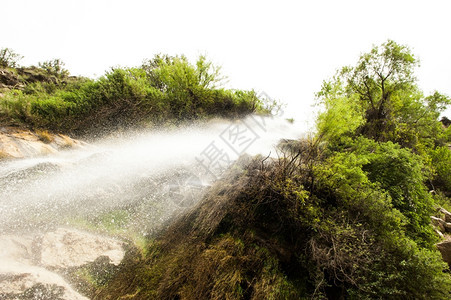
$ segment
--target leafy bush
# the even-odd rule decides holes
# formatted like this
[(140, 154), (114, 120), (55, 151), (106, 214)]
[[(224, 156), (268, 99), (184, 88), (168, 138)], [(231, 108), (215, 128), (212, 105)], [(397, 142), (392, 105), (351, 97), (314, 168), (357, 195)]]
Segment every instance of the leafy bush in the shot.
[(374, 148), (365, 153), (359, 152), (339, 152), (333, 154), (315, 168), (316, 195), (323, 200), (324, 214), (315, 234), (310, 241), (311, 256), (320, 273), (316, 283), (327, 293), (333, 292), (326, 286), (331, 285), (335, 293), (357, 298), (423, 298), (446, 299), (450, 292), (451, 277), (442, 272), (447, 268), (433, 244), (437, 239), (430, 225), (429, 217), (432, 212), (433, 201), (424, 188), (420, 165), (421, 159), (408, 151), (390, 143), (380, 145), (373, 143)]
[(409, 149), (401, 148), (399, 145), (389, 142), (378, 144), (367, 153), (368, 163), (364, 165), (362, 169), (366, 172), (368, 177), (371, 181), (379, 184), (381, 188), (388, 192), (391, 197), (393, 206), (401, 212), (406, 218), (406, 233), (418, 243), (430, 248), (437, 239), (430, 225), (430, 216), (434, 214), (433, 204), (433, 200), (424, 183), (426, 180), (425, 171), (426, 167), (422, 162), (422, 158), (412, 153)]
[(64, 68), (64, 62), (60, 59), (52, 59), (54, 60), (50, 60), (38, 63), (38, 66), (42, 69), (44, 69), (47, 73), (55, 76), (59, 78), (67, 77), (69, 75), (69, 71), (65, 69)]
[(19, 123), (27, 123), (52, 130), (83, 133), (94, 130), (105, 129), (113, 130), (118, 127), (131, 127), (146, 124), (159, 124), (170, 121), (193, 120), (212, 116), (237, 117), (257, 111), (266, 112), (262, 102), (253, 91), (227, 90), (216, 86), (222, 80), (218, 69), (202, 55), (193, 66), (185, 57), (167, 57), (157, 56), (139, 68), (113, 68), (98, 80), (67, 77), (68, 73), (63, 67), (63, 63), (59, 60), (48, 61), (40, 64), (40, 68), (30, 68), (22, 70), (22, 79), (27, 83), (22, 92), (12, 91), (0, 101), (3, 112)]
[(13, 49), (7, 48), (1, 48), (0, 51), (0, 67), (7, 68), (14, 68), (18, 66), (18, 63), (23, 57), (12, 50)]
[(451, 150), (446, 146), (442, 146), (431, 150), (430, 153), (431, 160), (436, 173), (434, 177), (434, 187), (438, 188), (446, 193), (448, 197), (451, 197)]

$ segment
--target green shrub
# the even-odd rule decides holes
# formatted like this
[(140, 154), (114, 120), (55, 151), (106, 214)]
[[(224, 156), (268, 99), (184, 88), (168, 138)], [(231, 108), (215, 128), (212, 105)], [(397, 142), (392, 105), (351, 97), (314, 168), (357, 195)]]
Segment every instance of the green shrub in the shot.
[(0, 107), (4, 107), (4, 114), (11, 117), (19, 123), (27, 123), (48, 129), (66, 132), (88, 132), (93, 130), (106, 129), (113, 130), (118, 127), (131, 127), (146, 124), (159, 124), (170, 121), (192, 120), (214, 116), (237, 117), (257, 111), (265, 112), (261, 101), (253, 91), (228, 90), (216, 87), (222, 79), (218, 68), (201, 56), (195, 64), (191, 64), (185, 57), (167, 57), (157, 56), (139, 68), (113, 68), (98, 80), (67, 77), (68, 72), (62, 68), (63, 64), (59, 59), (39, 64), (40, 68), (32, 67), (21, 70), (21, 77), (26, 84), (22, 92), (15, 92), (0, 100)]
[(432, 162), (433, 167), (435, 168), (434, 187), (436, 187), (447, 194), (448, 197), (451, 197), (451, 149), (447, 146), (441, 146), (443, 147), (438, 147), (430, 151), (430, 155)]
[(14, 68), (18, 66), (18, 63), (23, 57), (12, 50), (13, 49), (7, 48), (1, 48), (0, 51), (0, 67), (7, 68)]
[(38, 63), (38, 66), (49, 74), (56, 76), (58, 78), (63, 78), (68, 76), (69, 75), (69, 71), (65, 69), (64, 68), (64, 62), (60, 59), (52, 59), (54, 60), (50, 60)]
[(430, 216), (434, 214), (433, 204), (433, 200), (424, 183), (426, 182), (425, 171), (426, 167), (422, 162), (422, 158), (412, 153), (409, 149), (401, 148), (399, 145), (390, 142), (379, 144), (372, 153), (368, 154), (369, 162), (362, 169), (368, 173), (368, 177), (372, 182), (376, 182), (391, 195), (393, 206), (406, 216), (407, 234), (413, 238), (418, 243), (424, 246), (432, 247), (433, 243), (437, 240), (430, 223)]
[(432, 212), (433, 201), (424, 189), (420, 165), (421, 159), (409, 151), (391, 143), (380, 144), (374, 143), (375, 148), (364, 153), (360, 148), (359, 153), (347, 152), (335, 153), (315, 168), (316, 191), (315, 195), (323, 200), (323, 217), (310, 241), (311, 257), (316, 267), (316, 285), (326, 293), (332, 292), (358, 299), (375, 298), (417, 298), (446, 299), (451, 291), (451, 277), (444, 272), (447, 268), (433, 244), (437, 239), (430, 225), (429, 217)]

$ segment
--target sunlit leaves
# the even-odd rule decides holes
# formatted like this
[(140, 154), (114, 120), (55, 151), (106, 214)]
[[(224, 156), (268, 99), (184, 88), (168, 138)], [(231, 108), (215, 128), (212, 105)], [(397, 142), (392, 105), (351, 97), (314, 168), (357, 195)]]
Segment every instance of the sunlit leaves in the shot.
[[(390, 40), (381, 45), (373, 47), (371, 51), (362, 55), (354, 67), (349, 66), (342, 68), (332, 80), (324, 84), (321, 90), (317, 95), (320, 103), (324, 105), (325, 111), (319, 119), (328, 119), (330, 123), (338, 124), (343, 123), (354, 125), (347, 126), (348, 130), (336, 130), (329, 135), (336, 136), (350, 133), (349, 129), (356, 134), (361, 134), (379, 141), (390, 141), (397, 142), (406, 147), (417, 148), (422, 144), (432, 145), (440, 137), (442, 129), (437, 120), (440, 114), (450, 103), (450, 98), (436, 92), (426, 98), (417, 86), (414, 71), (418, 64), (417, 60), (406, 46), (400, 45)], [(341, 97), (346, 99), (348, 109), (337, 110), (337, 106), (334, 102)], [(357, 112), (354, 122), (348, 122), (353, 112)], [(320, 135), (324, 130), (322, 127), (324, 122), (319, 122)], [(364, 119), (360, 119), (360, 112)]]
[(14, 68), (18, 66), (18, 62), (24, 57), (20, 55), (13, 50), (9, 48), (1, 48), (0, 51), (0, 67), (7, 68)]

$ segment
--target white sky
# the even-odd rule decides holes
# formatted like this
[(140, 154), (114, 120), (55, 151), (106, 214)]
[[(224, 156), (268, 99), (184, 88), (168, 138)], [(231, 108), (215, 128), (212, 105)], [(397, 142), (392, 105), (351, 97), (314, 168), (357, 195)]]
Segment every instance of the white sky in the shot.
[(8, 47), (25, 56), (21, 63), (28, 65), (55, 58), (61, 58), (73, 75), (100, 76), (112, 66), (137, 66), (146, 58), (152, 58), (156, 53), (184, 54), (193, 60), (200, 54), (205, 54), (216, 64), (222, 66), (223, 74), (229, 76), (229, 87), (262, 90), (272, 97), (288, 104), (285, 116), (303, 120), (311, 114), (314, 95), (320, 88), (322, 81), (333, 75), (339, 67), (355, 63), (360, 54), (389, 39), (410, 46), (422, 64), (417, 73), (420, 86), (426, 93), (436, 90), (451, 96), (451, 1), (442, 0), (418, 1), (387, 0), (369, 1), (274, 1), (203, 1), (79, 0), (0, 0), (0, 47)]

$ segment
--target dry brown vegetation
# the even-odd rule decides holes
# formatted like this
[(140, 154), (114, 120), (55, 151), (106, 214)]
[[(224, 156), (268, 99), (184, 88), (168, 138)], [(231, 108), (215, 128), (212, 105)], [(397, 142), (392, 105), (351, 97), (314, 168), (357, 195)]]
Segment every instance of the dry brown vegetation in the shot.
[(54, 141), (54, 139), (52, 135), (46, 130), (36, 130), (35, 133), (41, 141), (48, 144)]
[(300, 142), (289, 142), (282, 147), (287, 150), (277, 159), (258, 157), (241, 159), (229, 172), (225, 178), (215, 184), (195, 207), (172, 222), (147, 246), (145, 253), (134, 249), (130, 250), (120, 270), (112, 280), (93, 294), (94, 299), (306, 299), (377, 298), (427, 297), (437, 299), (446, 299), (449, 294), (449, 275), (442, 272), (446, 269), (437, 251), (419, 247), (405, 234), (407, 230), (400, 221), (400, 213), (389, 203), (390, 197), (370, 182), (362, 173), (356, 177), (348, 168), (335, 170), (326, 166), (331, 154), (317, 144), (307, 140)]

